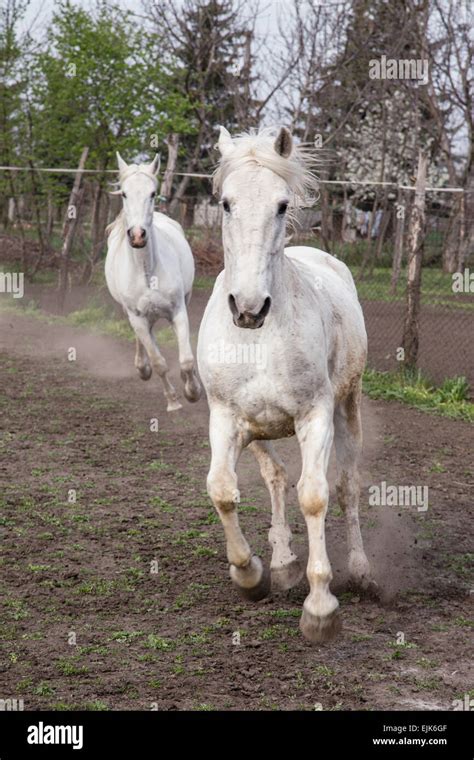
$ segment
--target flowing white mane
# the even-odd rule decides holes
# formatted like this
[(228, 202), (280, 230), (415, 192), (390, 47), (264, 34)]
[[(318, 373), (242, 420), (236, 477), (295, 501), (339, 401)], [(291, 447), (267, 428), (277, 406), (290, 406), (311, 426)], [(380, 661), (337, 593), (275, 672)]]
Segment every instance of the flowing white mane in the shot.
[(258, 132), (251, 131), (242, 133), (233, 138), (234, 149), (221, 157), (213, 178), (213, 189), (215, 194), (220, 195), (224, 181), (229, 174), (235, 170), (248, 165), (256, 164), (269, 169), (286, 181), (290, 190), (297, 200), (307, 203), (309, 198), (313, 198), (317, 185), (317, 180), (311, 169), (315, 162), (314, 152), (307, 147), (293, 144), (292, 153), (287, 157), (281, 156), (274, 149), (276, 130), (272, 127), (263, 129)]

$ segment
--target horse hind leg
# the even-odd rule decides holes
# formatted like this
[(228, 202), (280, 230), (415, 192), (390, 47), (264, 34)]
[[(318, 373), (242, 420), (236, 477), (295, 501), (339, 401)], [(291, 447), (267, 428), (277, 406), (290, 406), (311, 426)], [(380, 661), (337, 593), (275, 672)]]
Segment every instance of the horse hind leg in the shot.
[(179, 312), (177, 312), (172, 321), (172, 325), (178, 341), (179, 359), (181, 371), (181, 376), (184, 386), (184, 394), (187, 400), (191, 402), (196, 402), (200, 399), (202, 392), (201, 386), (195, 370), (195, 362), (190, 343), (189, 330), (189, 322), (187, 312), (184, 304)]
[(132, 313), (128, 313), (129, 321), (136, 334), (136, 338), (140, 341), (144, 348), (154, 369), (158, 374), (163, 385), (164, 394), (167, 401), (167, 412), (179, 410), (182, 406), (178, 399), (175, 389), (168, 377), (168, 368), (166, 360), (160, 351), (151, 330), (151, 328), (147, 320)]
[(141, 379), (145, 381), (149, 380), (152, 375), (152, 367), (147, 353), (145, 348), (137, 336), (136, 339), (136, 345), (135, 362), (135, 366)]
[(272, 549), (272, 556), (270, 568), (272, 588), (276, 590), (287, 590), (298, 584), (304, 573), (304, 568), (291, 548), (292, 534), (286, 518), (285, 500), (288, 480), (286, 470), (283, 463), (269, 441), (253, 441), (249, 446), (256, 458), (260, 468), (261, 475), (270, 494), (272, 509), (272, 521), (268, 536), (270, 545)]
[(360, 410), (361, 398), (361, 391), (359, 386), (345, 399), (336, 408), (334, 416), (335, 445), (337, 469), (337, 479), (336, 488), (338, 503), (345, 515), (348, 556), (348, 564), (351, 583), (362, 589), (375, 589), (375, 585), (371, 578), (370, 566), (364, 548), (360, 529), (358, 508), (360, 486), (359, 482), (358, 463), (362, 447), (362, 431)]

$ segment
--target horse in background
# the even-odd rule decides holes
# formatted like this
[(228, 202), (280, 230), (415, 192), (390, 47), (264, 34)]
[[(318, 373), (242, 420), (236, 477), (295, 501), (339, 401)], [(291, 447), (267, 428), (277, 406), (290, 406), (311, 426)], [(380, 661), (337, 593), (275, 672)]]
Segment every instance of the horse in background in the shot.
[(105, 273), (108, 289), (114, 299), (123, 307), (136, 336), (135, 366), (141, 378), (148, 381), (154, 368), (162, 381), (168, 412), (182, 408), (175, 389), (168, 377), (168, 367), (153, 334), (153, 328), (158, 319), (164, 318), (171, 323), (177, 338), (181, 375), (184, 385), (184, 395), (191, 402), (197, 401), (201, 394), (201, 387), (195, 371), (195, 362), (190, 343), (187, 307), (190, 301), (194, 276), (194, 261), (191, 249), (179, 224), (164, 214), (154, 211), (154, 201), (158, 185), (157, 179), (160, 163), (158, 154), (150, 164), (127, 164), (117, 152), (120, 189), (114, 192), (123, 198), (123, 208), (113, 223), (109, 226), (108, 249), (105, 264)]

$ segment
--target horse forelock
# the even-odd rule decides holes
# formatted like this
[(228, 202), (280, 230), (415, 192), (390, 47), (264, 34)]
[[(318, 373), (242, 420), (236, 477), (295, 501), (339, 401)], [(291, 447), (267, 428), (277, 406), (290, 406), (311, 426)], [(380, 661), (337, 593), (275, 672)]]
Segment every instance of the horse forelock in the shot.
[(132, 176), (139, 174), (143, 174), (157, 183), (157, 180), (155, 176), (150, 170), (149, 166), (145, 164), (129, 164), (127, 168), (119, 173), (119, 183), (121, 184)]
[(308, 201), (308, 197), (313, 196), (317, 188), (317, 179), (312, 169), (316, 162), (314, 151), (304, 146), (294, 144), (290, 156), (286, 157), (279, 155), (274, 148), (276, 136), (274, 128), (266, 128), (258, 132), (248, 132), (242, 133), (233, 138), (233, 149), (221, 157), (213, 176), (213, 189), (215, 194), (220, 195), (224, 181), (233, 171), (252, 165), (260, 166), (271, 170), (285, 181), (296, 199)]

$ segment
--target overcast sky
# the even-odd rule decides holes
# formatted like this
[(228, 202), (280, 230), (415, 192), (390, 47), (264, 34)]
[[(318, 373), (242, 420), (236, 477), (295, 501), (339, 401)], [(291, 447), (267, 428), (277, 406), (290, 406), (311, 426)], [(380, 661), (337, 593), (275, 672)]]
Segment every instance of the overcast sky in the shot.
[[(278, 21), (284, 11), (285, 5), (289, 0), (259, 0), (259, 6), (260, 10), (256, 26), (256, 47), (261, 39), (265, 38), (267, 43), (271, 38), (273, 50), (279, 47), (280, 39), (278, 28)], [(23, 22), (19, 27), (20, 34), (29, 30), (35, 39), (41, 39), (45, 34), (50, 23), (52, 15), (57, 4), (56, 0), (30, 0), (30, 4), (24, 17)], [(117, 5), (143, 16), (144, 12), (141, 0), (114, 0)], [(267, 109), (265, 122), (273, 123), (278, 117), (271, 107), (276, 105), (278, 98), (278, 92)], [(72, 4), (93, 10), (98, 6), (96, 0), (72, 0)], [(325, 0), (312, 0), (316, 4), (323, 4)], [(265, 96), (265, 90), (261, 94)]]
[[(25, 15), (23, 27), (25, 30), (34, 24), (32, 31), (40, 33), (46, 29), (56, 4), (55, 0), (30, 0), (30, 5)], [(280, 11), (284, 8), (285, 0), (260, 0), (261, 12), (259, 16), (257, 31), (260, 34), (271, 34), (276, 36), (278, 31), (277, 22)], [(116, 4), (132, 11), (142, 13), (142, 5), (140, 0), (116, 0)], [(74, 4), (86, 7), (94, 8), (96, 4), (93, 0), (73, 0)]]

